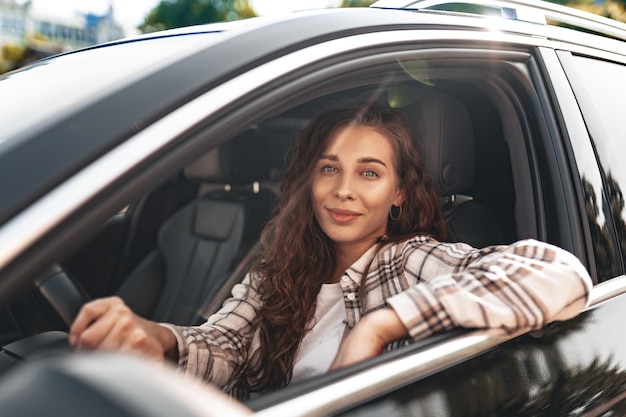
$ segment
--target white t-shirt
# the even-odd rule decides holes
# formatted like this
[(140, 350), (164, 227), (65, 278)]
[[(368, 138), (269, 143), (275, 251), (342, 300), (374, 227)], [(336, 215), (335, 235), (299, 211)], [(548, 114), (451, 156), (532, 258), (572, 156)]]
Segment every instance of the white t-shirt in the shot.
[(342, 289), (339, 283), (334, 284), (323, 284), (317, 298), (317, 303), (314, 318), (314, 327), (307, 333), (303, 339), (295, 361), (292, 378), (292, 382), (309, 377), (325, 373), (328, 369), (338, 350), (343, 332), (343, 322), (346, 318), (346, 313)]

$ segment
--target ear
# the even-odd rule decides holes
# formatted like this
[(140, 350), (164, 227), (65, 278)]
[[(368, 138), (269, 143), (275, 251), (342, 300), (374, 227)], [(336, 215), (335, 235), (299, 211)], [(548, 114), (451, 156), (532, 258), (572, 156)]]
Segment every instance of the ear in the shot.
[(405, 200), (404, 192), (402, 191), (400, 187), (398, 187), (397, 190), (396, 195), (393, 201), (393, 205), (396, 206), (400, 206)]

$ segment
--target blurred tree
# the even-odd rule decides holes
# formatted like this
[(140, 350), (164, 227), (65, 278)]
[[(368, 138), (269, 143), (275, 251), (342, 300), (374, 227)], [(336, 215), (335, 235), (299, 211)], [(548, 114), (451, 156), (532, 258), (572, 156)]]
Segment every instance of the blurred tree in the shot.
[(24, 54), (25, 50), (24, 46), (17, 44), (7, 43), (2, 46), (1, 55), (4, 60), (8, 61), (12, 61), (14, 62), (19, 60)]
[(575, 8), (623, 22), (626, 22), (626, 0), (549, 0), (550, 2)]
[(160, 30), (192, 25), (223, 21), (237, 20), (256, 16), (256, 14), (249, 4), (248, 0), (161, 0), (159, 4), (153, 9), (149, 13), (144, 20), (144, 23), (138, 28), (145, 33)]
[(0, 74), (1, 74), (15, 68), (17, 63), (22, 57), (24, 55), (25, 49), (23, 46), (16, 44), (8, 43), (3, 45), (0, 51)]

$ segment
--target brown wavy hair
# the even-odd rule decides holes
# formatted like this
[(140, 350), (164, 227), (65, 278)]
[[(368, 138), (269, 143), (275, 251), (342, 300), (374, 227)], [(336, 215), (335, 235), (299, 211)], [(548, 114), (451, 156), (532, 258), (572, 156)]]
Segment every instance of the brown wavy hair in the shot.
[(396, 110), (383, 108), (369, 104), (355, 103), (329, 109), (316, 117), (301, 132), (292, 149), (273, 216), (262, 233), (259, 258), (251, 270), (263, 278), (258, 285), (263, 306), (255, 324), (260, 334), (260, 348), (258, 360), (251, 361), (247, 370), (248, 390), (256, 392), (277, 389), (289, 383), (297, 351), (304, 336), (310, 328), (316, 305), (316, 300), (322, 284), (329, 279), (335, 268), (337, 260), (333, 242), (326, 236), (315, 219), (312, 201), (312, 183), (314, 168), (318, 160), (326, 149), (333, 133), (342, 128), (356, 125), (374, 128), (390, 140), (394, 151), (396, 172), (405, 198), (403, 203), (401, 216), (395, 221), (389, 216), (387, 228), (387, 241), (400, 241), (418, 234), (427, 234), (439, 239), (446, 238), (445, 224), (433, 184), (421, 162), (414, 144), (414, 134), (403, 114)]

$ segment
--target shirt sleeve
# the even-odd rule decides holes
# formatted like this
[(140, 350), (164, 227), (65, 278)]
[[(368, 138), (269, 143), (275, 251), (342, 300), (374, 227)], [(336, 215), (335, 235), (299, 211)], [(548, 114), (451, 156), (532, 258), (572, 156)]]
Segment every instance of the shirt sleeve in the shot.
[(249, 351), (253, 337), (253, 322), (257, 316), (260, 305), (260, 301), (256, 287), (251, 282), (251, 277), (249, 273), (241, 283), (233, 287), (231, 297), (225, 301), (221, 309), (200, 326), (179, 326), (162, 323), (161, 325), (171, 330), (176, 337), (178, 349), (178, 367), (184, 374), (202, 378), (229, 392), (236, 383), (239, 372), (247, 361)]
[(501, 328), (512, 332), (523, 328), (537, 329), (552, 321), (563, 320), (574, 317), (587, 305), (592, 284), (590, 276), (577, 258), (569, 252), (555, 246), (534, 240), (523, 240), (508, 246), (494, 246), (479, 250), (468, 245), (431, 242), (406, 248), (404, 273), (417, 277), (419, 283), (405, 291), (388, 299), (387, 303), (393, 308), (407, 328), (412, 338), (418, 340), (437, 332), (451, 329), (458, 326), (473, 328)]

